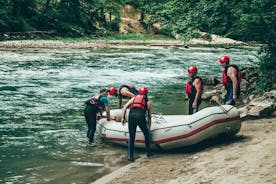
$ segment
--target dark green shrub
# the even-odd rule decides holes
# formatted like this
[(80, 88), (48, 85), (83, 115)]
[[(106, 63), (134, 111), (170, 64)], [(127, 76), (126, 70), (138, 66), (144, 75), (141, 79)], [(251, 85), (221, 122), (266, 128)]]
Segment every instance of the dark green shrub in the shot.
[(259, 66), (259, 74), (260, 76), (258, 81), (257, 82), (257, 89), (255, 90), (257, 93), (261, 93), (265, 91), (275, 90), (276, 88), (275, 84), (276, 78), (276, 49), (275, 45), (267, 45), (262, 47), (259, 53), (260, 57), (259, 56), (260, 61)]

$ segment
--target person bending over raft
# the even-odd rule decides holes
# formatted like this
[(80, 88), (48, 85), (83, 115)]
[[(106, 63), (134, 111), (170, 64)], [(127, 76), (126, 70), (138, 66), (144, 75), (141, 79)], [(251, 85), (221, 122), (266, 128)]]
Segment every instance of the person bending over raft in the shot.
[[(123, 108), (122, 113), (122, 119), (121, 121), (123, 125), (126, 123), (125, 116), (127, 108), (130, 108), (128, 120), (129, 139), (128, 142), (128, 160), (130, 161), (134, 161), (134, 154), (133, 152), (135, 139), (136, 131), (137, 126), (139, 126), (143, 133), (145, 137), (145, 142), (147, 154), (148, 157), (152, 156), (155, 153), (151, 152), (150, 146), (151, 140), (150, 135), (150, 131), (148, 127), (150, 127), (151, 121), (152, 108), (152, 104), (148, 99), (148, 91), (147, 87), (142, 87), (140, 88), (139, 89), (139, 94), (128, 101)], [(148, 120), (149, 126), (147, 126), (146, 114), (148, 116)]]
[(101, 90), (100, 91), (100, 95), (98, 96), (93, 97), (85, 102), (86, 107), (85, 105), (84, 113), (85, 119), (88, 127), (87, 136), (88, 140), (88, 144), (94, 146), (94, 136), (96, 129), (97, 117), (97, 113), (100, 112), (101, 113), (104, 109), (106, 112), (106, 117), (109, 122), (110, 118), (110, 108), (109, 110), (107, 95), (108, 97), (108, 91), (107, 89), (103, 89)]
[(115, 87), (111, 87), (109, 90), (109, 95), (113, 96), (118, 97), (118, 103), (117, 108), (121, 108), (122, 104), (122, 100), (123, 98), (127, 98), (129, 99), (137, 95), (138, 93), (138, 91), (133, 85), (130, 84), (126, 85), (121, 85), (118, 91)]

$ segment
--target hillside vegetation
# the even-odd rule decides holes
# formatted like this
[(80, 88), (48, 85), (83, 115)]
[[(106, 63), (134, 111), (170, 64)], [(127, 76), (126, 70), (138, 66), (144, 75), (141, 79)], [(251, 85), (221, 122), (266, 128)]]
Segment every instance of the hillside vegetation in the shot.
[[(197, 31), (205, 32), (243, 41), (256, 41), (264, 43), (268, 43), (275, 42), (276, 34), (275, 30), (276, 24), (276, 3), (272, 0), (251, 0), (243, 1), (217, 0), (213, 1), (203, 0), (196, 0), (194, 1), (186, 0), (181, 1), (175, 0), (75, 0), (0, 0), (0, 32), (2, 40), (12, 34), (22, 34), (28, 36), (31, 32), (34, 35), (44, 34), (66, 36), (102, 36), (110, 34), (124, 33), (128, 32), (137, 33), (144, 33), (148, 32), (165, 34), (171, 36), (182, 35), (187, 39), (199, 36)], [(208, 38), (208, 34), (204, 37)]]

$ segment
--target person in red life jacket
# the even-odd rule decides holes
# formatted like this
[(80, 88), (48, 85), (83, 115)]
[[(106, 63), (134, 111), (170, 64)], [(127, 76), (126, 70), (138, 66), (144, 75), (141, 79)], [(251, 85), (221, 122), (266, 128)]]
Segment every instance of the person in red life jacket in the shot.
[(224, 88), (222, 91), (226, 90), (226, 94), (224, 98), (224, 104), (235, 105), (236, 102), (239, 97), (240, 93), (240, 92), (241, 73), (238, 66), (233, 64), (230, 64), (230, 58), (226, 55), (221, 57), (220, 56), (219, 60), (221, 67), (225, 69), (224, 70), (222, 76), (222, 83), (224, 84)]
[(113, 96), (118, 97), (118, 103), (117, 108), (121, 108), (122, 104), (122, 99), (124, 98), (129, 99), (137, 95), (138, 94), (138, 90), (132, 85), (130, 84), (126, 84), (128, 85), (121, 85), (118, 91), (115, 87), (111, 87), (109, 90), (109, 95)]
[(197, 77), (197, 72), (198, 70), (196, 66), (192, 66), (188, 68), (188, 74), (190, 78), (191, 78), (186, 85), (186, 89), (185, 90), (188, 96), (189, 100), (189, 115), (190, 115), (198, 111), (199, 107), (201, 103), (201, 96), (203, 91), (204, 85), (202, 78), (201, 79), (198, 75)]
[(94, 136), (96, 129), (97, 117), (97, 113), (99, 113), (101, 114), (105, 109), (106, 113), (106, 117), (109, 122), (110, 118), (110, 108), (109, 110), (107, 95), (108, 97), (108, 91), (107, 89), (103, 89), (101, 90), (100, 91), (100, 95), (93, 97), (85, 102), (86, 107), (85, 105), (84, 114), (85, 118), (88, 128), (87, 134), (88, 142), (89, 145), (95, 145), (94, 142)]
[[(137, 126), (139, 126), (143, 133), (145, 137), (145, 142), (147, 154), (148, 157), (152, 156), (155, 153), (151, 152), (150, 145), (151, 141), (150, 130), (149, 128), (151, 124), (152, 105), (152, 101), (148, 101), (148, 91), (147, 87), (141, 87), (138, 92), (139, 94), (128, 101), (123, 108), (122, 113), (122, 119), (121, 121), (123, 125), (127, 122), (126, 121), (125, 116), (127, 108), (130, 108), (128, 119), (129, 140), (128, 141), (128, 160), (130, 161), (134, 161), (134, 154), (133, 152), (135, 139), (136, 131)], [(148, 121), (147, 123), (146, 117), (147, 116)]]

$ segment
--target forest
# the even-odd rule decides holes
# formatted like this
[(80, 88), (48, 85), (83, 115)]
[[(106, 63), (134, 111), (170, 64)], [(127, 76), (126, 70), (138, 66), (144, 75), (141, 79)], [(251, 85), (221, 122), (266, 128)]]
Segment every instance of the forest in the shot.
[[(81, 36), (102, 37), (108, 35), (118, 34), (121, 17), (120, 11), (124, 5), (130, 5), (139, 10), (140, 14), (139, 21), (144, 28), (150, 32), (153, 24), (157, 23), (162, 26), (156, 33), (174, 37), (177, 35), (181, 35), (183, 39), (188, 40), (199, 36), (197, 31), (202, 31), (208, 33), (205, 39), (208, 39), (208, 34), (214, 34), (242, 41), (265, 44), (261, 52), (266, 54), (261, 57), (260, 69), (263, 74), (275, 75), (275, 63), (276, 21), (276, 2), (273, 0), (176, 0), (0, 0), (0, 40), (7, 40), (9, 35), (29, 35), (39, 35), (42, 33), (52, 37), (56, 36), (67, 37), (83, 37)], [(270, 88), (271, 84), (265, 84), (268, 82), (263, 81), (259, 84), (266, 88)]]
[(147, 29), (154, 23), (160, 23), (162, 27), (159, 32), (168, 35), (179, 34), (184, 35), (188, 38), (196, 36), (194, 30), (198, 30), (244, 41), (257, 41), (263, 43), (270, 43), (275, 41), (276, 33), (275, 34), (276, 24), (276, 3), (272, 0), (245, 0), (241, 1), (233, 0), (215, 0), (211, 1), (207, 0), (110, 0), (0, 0), (0, 33), (17, 32), (46, 31), (65, 36), (98, 35), (112, 34), (117, 33), (120, 21), (120, 9), (126, 4), (130, 4), (141, 11), (140, 20)]

